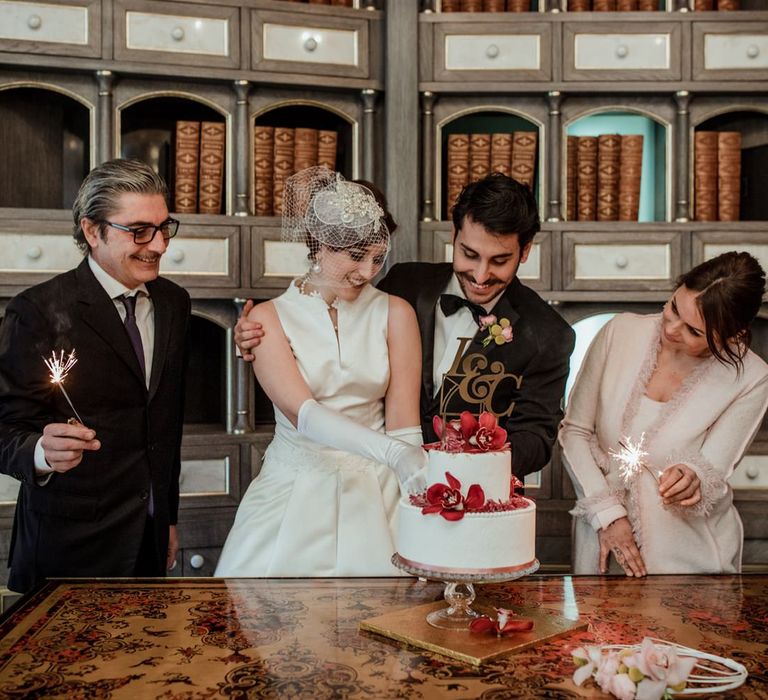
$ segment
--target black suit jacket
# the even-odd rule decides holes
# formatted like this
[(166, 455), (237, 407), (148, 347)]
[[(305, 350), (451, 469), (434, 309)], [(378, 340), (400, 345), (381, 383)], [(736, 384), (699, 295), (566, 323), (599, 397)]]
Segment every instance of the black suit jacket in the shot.
[[(509, 318), (513, 328), (513, 340), (503, 345), (492, 344), (484, 348), (481, 343), (487, 332), (479, 332), (467, 347), (464, 356), (480, 352), (489, 364), (500, 360), (505, 372), (516, 376), (500, 382), (494, 396), (493, 409), (496, 414), (504, 414), (514, 402), (512, 414), (499, 422), (508, 432), (512, 449), (513, 471), (519, 477), (541, 469), (548, 463), (562, 413), (562, 400), (575, 338), (573, 330), (538, 294), (515, 279), (507, 288), (491, 312), (499, 318)], [(427, 442), (437, 439), (432, 427), (432, 417), (439, 413), (440, 392), (435, 395), (433, 383), (433, 350), (436, 306), (453, 273), (449, 263), (402, 263), (394, 266), (378, 286), (382, 290), (406, 299), (416, 311), (422, 339), (422, 379), (421, 402), (422, 429)], [(477, 414), (477, 407), (462, 401), (461, 397), (455, 394), (448, 407), (449, 412), (455, 414), (465, 409)]]
[[(47, 576), (132, 576), (145, 526), (150, 485), (153, 492), (157, 575), (163, 575), (170, 523), (176, 524), (179, 495), (180, 450), (183, 422), (183, 394), (190, 301), (186, 291), (162, 277), (147, 284), (154, 310), (155, 336), (150, 388), (146, 386), (135, 352), (115, 306), (84, 260), (77, 268), (27, 290), (10, 301), (0, 331), (0, 471), (22, 481), (14, 519), (10, 556), (10, 589), (23, 592)], [(65, 380), (65, 389), (86, 425), (94, 429), (101, 444), (99, 451), (85, 452), (81, 464), (64, 474), (55, 473), (44, 486), (35, 479), (34, 449), (46, 423), (65, 422), (73, 414), (58, 388), (51, 384), (43, 359), (54, 351), (75, 349), (78, 361)]]

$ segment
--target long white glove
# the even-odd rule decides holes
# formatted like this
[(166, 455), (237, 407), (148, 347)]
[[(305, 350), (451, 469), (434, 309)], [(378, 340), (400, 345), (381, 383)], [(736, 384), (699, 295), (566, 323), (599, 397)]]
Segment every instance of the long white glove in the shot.
[[(386, 465), (394, 471), (400, 484), (404, 484), (413, 475), (426, 465), (427, 455), (420, 445), (415, 445), (379, 432), (359, 424), (343, 415), (318, 403), (313, 399), (307, 399), (299, 409), (297, 428), (300, 434), (318, 443), (337, 449), (357, 454)], [(415, 433), (419, 428), (414, 427), (396, 431), (400, 437), (406, 437), (410, 440), (415, 440)]]

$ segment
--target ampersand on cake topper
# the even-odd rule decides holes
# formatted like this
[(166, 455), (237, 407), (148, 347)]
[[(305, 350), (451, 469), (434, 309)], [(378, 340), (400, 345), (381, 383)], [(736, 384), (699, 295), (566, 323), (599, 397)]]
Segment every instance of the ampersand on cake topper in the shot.
[(439, 414), (444, 421), (455, 419), (466, 409), (477, 415), (486, 412), (494, 415), (497, 419), (509, 417), (514, 410), (515, 401), (501, 400), (497, 397), (510, 395), (503, 388), (511, 381), (515, 390), (520, 391), (524, 376), (507, 372), (503, 362), (499, 360), (492, 360), (483, 352), (464, 352), (473, 338), (459, 338), (459, 345), (450, 368), (443, 376), (439, 400)]

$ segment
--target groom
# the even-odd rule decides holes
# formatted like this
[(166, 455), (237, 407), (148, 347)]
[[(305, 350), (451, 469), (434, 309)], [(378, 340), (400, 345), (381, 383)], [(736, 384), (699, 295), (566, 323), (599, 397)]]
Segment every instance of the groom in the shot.
[(499, 417), (499, 424), (508, 431), (514, 473), (519, 477), (540, 470), (548, 463), (562, 413), (561, 405), (574, 341), (574, 331), (540, 296), (517, 279), (518, 267), (527, 260), (535, 234), (540, 230), (537, 204), (529, 188), (498, 172), (465, 187), (452, 210), (454, 234), (452, 263), (402, 263), (394, 265), (378, 286), (383, 291), (405, 298), (416, 310), (421, 331), (423, 360), (422, 365), (421, 413), (424, 438), (427, 442), (437, 439), (431, 424), (433, 415), (455, 418), (465, 409), (475, 414), (488, 409)]
[[(455, 418), (466, 409), (475, 415), (487, 409), (499, 416), (499, 424), (508, 431), (514, 473), (520, 478), (543, 468), (548, 463), (562, 413), (561, 405), (575, 336), (572, 329), (540, 296), (517, 280), (518, 267), (527, 259), (535, 235), (540, 229), (537, 204), (529, 188), (498, 172), (465, 187), (453, 208), (454, 239), (452, 263), (402, 263), (394, 265), (378, 286), (383, 291), (405, 298), (415, 308), (420, 326), (423, 358), (420, 409), (425, 442), (437, 440), (432, 424), (433, 415)], [(235, 338), (246, 360), (252, 359), (248, 351), (258, 344), (263, 331), (244, 320), (250, 306), (249, 302), (235, 330)]]

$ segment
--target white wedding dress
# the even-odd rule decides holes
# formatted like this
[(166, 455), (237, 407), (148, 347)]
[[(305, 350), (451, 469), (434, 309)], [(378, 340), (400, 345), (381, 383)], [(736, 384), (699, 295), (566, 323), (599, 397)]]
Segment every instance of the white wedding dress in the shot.
[[(260, 475), (251, 483), (237, 511), (235, 521), (225, 543), (215, 574), (224, 577), (315, 577), (394, 576), (402, 574), (389, 562), (394, 551), (394, 519), (400, 490), (394, 473), (386, 466), (352, 454), (328, 448), (304, 438), (276, 407), (275, 437), (266, 450)], [(337, 302), (338, 339), (322, 297), (302, 294), (295, 283), (273, 302), (303, 376), (317, 401), (376, 431), (384, 430), (384, 399), (390, 376), (387, 342), (388, 296), (368, 285), (354, 302)]]

